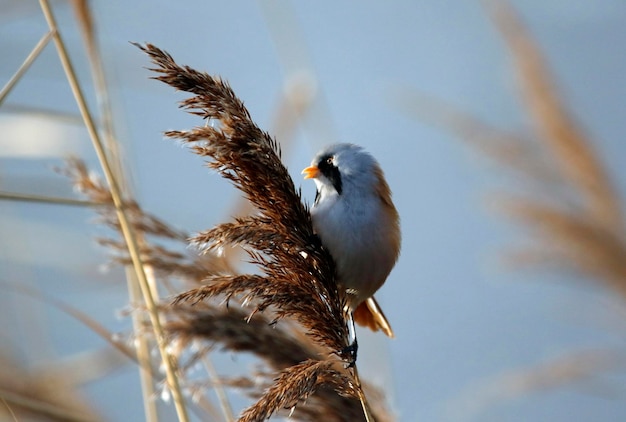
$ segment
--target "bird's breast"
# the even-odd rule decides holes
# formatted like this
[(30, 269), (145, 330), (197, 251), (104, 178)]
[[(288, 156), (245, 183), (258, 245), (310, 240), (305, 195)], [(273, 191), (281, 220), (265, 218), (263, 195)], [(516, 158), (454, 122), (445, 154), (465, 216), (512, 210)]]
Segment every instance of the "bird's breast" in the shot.
[(337, 266), (338, 283), (350, 293), (350, 305), (353, 309), (361, 302), (371, 296), (384, 282), (395, 263), (398, 251), (395, 238), (397, 229), (397, 221), (393, 221), (393, 217), (384, 212), (382, 206), (371, 206), (371, 201), (362, 201), (355, 203), (343, 202), (340, 197), (333, 201), (325, 201), (318, 204), (312, 209), (312, 218), (315, 229), (324, 245), (330, 252)]

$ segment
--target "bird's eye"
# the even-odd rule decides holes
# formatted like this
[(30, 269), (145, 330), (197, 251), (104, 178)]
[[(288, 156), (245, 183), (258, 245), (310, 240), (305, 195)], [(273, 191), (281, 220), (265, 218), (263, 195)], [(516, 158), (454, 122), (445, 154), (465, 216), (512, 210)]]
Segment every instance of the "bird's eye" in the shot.
[(329, 165), (333, 165), (333, 159), (334, 158), (330, 157), (326, 159), (326, 163)]

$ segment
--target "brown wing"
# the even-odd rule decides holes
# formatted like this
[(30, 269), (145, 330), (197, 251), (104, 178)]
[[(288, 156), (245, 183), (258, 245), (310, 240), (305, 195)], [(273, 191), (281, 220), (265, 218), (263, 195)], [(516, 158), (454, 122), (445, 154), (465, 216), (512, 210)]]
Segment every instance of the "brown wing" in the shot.
[(394, 338), (395, 336), (391, 327), (386, 317), (373, 296), (372, 296), (357, 306), (353, 313), (354, 321), (359, 325), (367, 327), (374, 331), (383, 331), (389, 338)]

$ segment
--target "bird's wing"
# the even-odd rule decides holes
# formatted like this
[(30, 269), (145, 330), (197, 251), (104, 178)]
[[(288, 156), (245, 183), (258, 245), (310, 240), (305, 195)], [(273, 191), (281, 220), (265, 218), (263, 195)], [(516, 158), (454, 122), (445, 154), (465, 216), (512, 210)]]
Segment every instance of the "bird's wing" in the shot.
[(354, 321), (359, 325), (367, 327), (375, 331), (382, 330), (389, 338), (394, 338), (395, 336), (393, 331), (385, 315), (373, 296), (360, 303), (354, 311), (353, 314)]

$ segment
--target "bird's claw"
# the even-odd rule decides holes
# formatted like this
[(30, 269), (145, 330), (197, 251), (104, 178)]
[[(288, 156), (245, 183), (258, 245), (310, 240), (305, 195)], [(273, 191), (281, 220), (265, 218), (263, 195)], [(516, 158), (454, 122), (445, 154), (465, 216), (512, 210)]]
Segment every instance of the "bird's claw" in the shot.
[(355, 338), (354, 342), (340, 351), (340, 356), (344, 361), (348, 363), (347, 368), (354, 367), (356, 362), (357, 356), (358, 344)]

